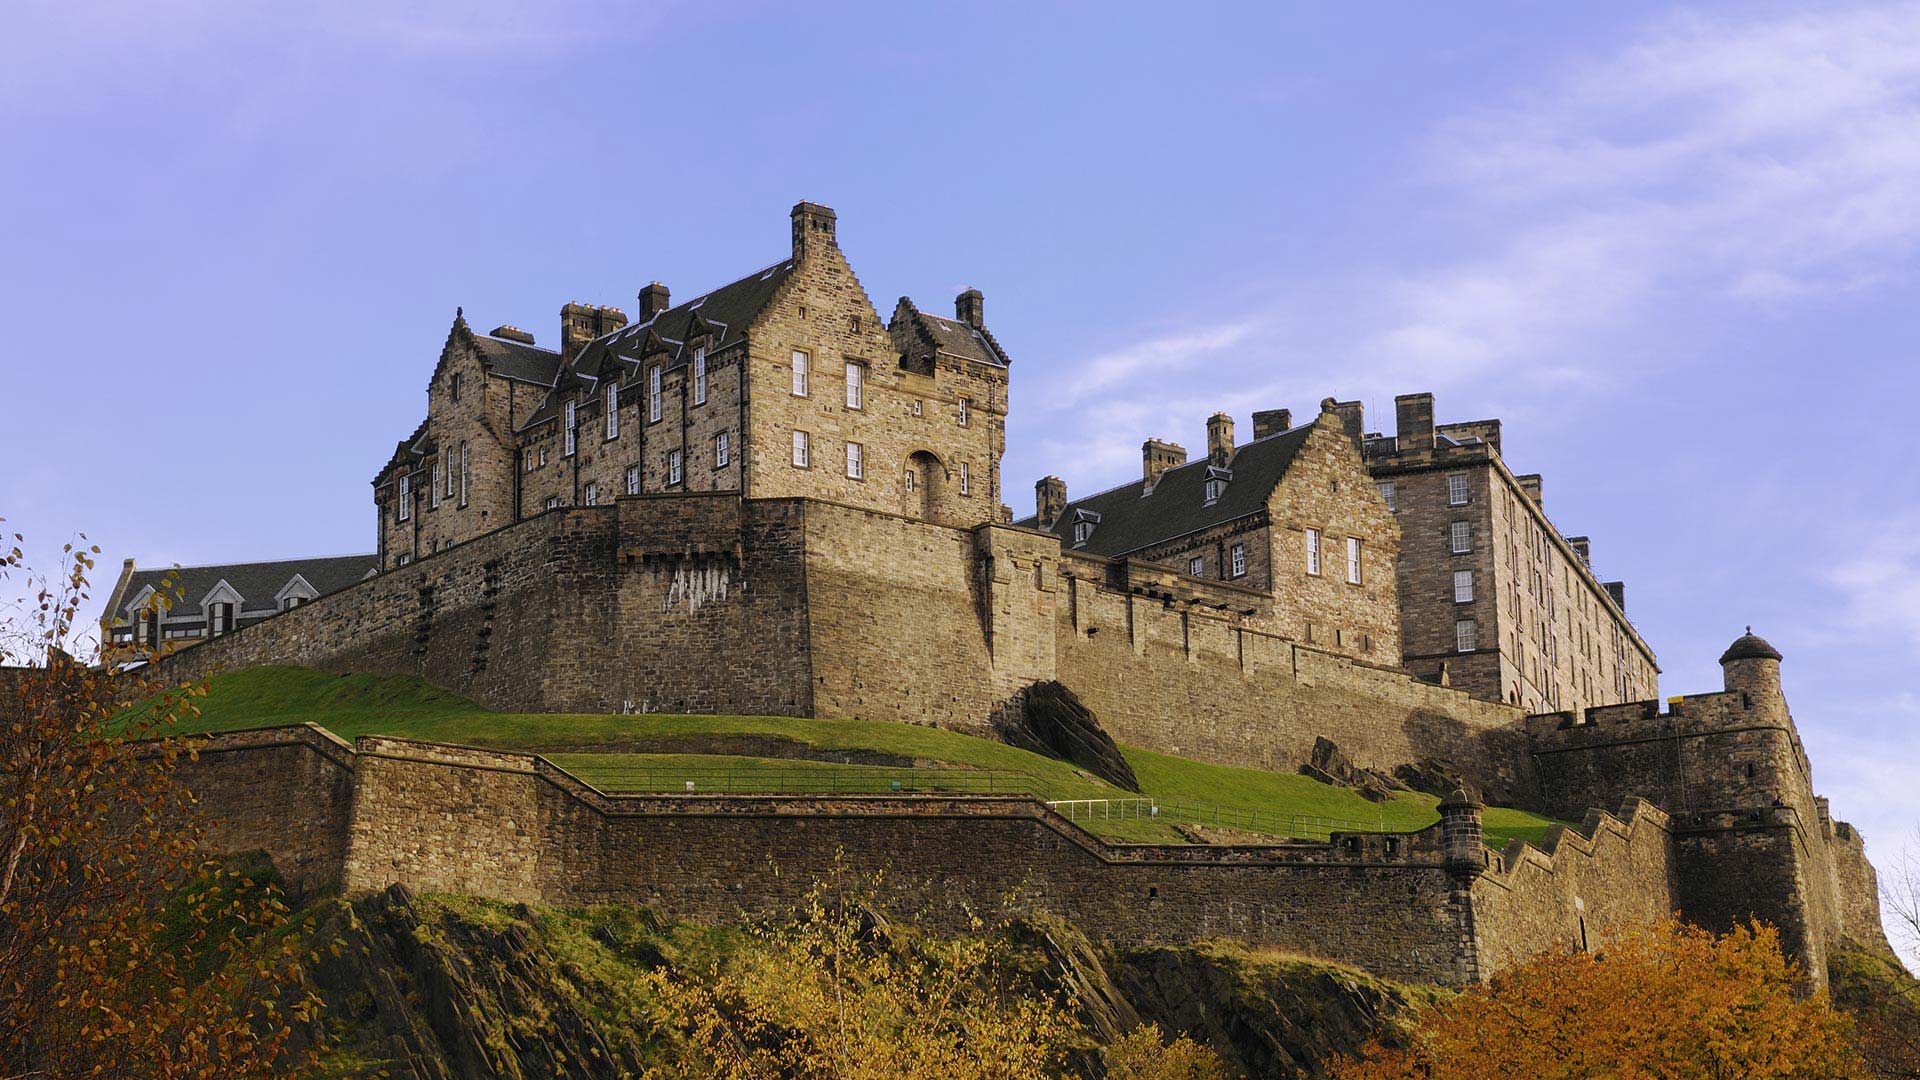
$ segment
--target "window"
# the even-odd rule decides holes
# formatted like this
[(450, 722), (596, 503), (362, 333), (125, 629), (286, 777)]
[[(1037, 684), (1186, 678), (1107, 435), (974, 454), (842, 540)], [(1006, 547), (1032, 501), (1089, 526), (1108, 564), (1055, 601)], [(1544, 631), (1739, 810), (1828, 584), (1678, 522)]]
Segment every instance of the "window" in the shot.
[(410, 506), (412, 494), (410, 476), (403, 476), (399, 478), (397, 520), (403, 522), (410, 520), (411, 514)]
[(286, 597), (283, 603), (283, 610), (291, 610), (296, 607), (305, 602), (307, 598), (297, 595), (291, 595)]
[(1471, 551), (1471, 530), (1470, 523), (1465, 521), (1455, 521), (1450, 524), (1450, 541), (1452, 554), (1465, 553)]
[(577, 427), (577, 403), (573, 401), (567, 401), (564, 408), (564, 447), (563, 456), (572, 456), (576, 451)]
[(864, 479), (863, 448), (861, 443), (849, 442), (846, 446), (846, 474), (849, 478)]
[(548, 496), (544, 503), (544, 508), (548, 510), (556, 509), (559, 504), (558, 496)]
[(683, 481), (683, 461), (682, 450), (674, 449), (669, 452), (668, 469), (668, 485), (680, 485)]
[(208, 605), (208, 616), (209, 636), (215, 637), (231, 632), (234, 628), (234, 604), (226, 602), (212, 604)]
[(450, 383), (450, 394), (451, 400), (457, 402), (460, 400), (463, 387), (463, 374), (456, 372), (451, 376)]
[(1204, 497), (1205, 503), (1210, 504), (1218, 500), (1224, 490), (1225, 481), (1218, 478), (1209, 478), (1204, 485)]
[(1347, 583), (1358, 585), (1362, 583), (1362, 539), (1349, 537), (1346, 545), (1347, 563)]
[(403, 552), (397, 557), (397, 565), (401, 566), (405, 566), (410, 564), (412, 560), (412, 554)]
[(459, 447), (459, 505), (465, 507), (468, 502), (468, 445), (463, 441)]
[(905, 491), (910, 494), (915, 493), (917, 486), (917, 478), (915, 470), (908, 468), (904, 474)]
[(1447, 475), (1448, 506), (1455, 506), (1466, 505), (1469, 501), (1468, 478), (1465, 473), (1455, 473)]
[(962, 496), (970, 495), (970, 474), (968, 464), (962, 461), (958, 466), (959, 491)]
[(796, 430), (792, 434), (792, 464), (797, 467), (808, 467), (810, 463), (810, 455), (809, 432)]
[(1247, 571), (1246, 564), (1246, 550), (1244, 544), (1233, 544), (1229, 550), (1230, 576), (1237, 578), (1245, 575)]
[(533, 471), (535, 463), (535, 453), (532, 448), (528, 448), (522, 451), (523, 463), (523, 470), (529, 473)]
[(910, 412), (912, 416), (918, 417), (923, 414), (923, 401), (915, 399), (910, 406)]
[(1318, 576), (1321, 572), (1321, 534), (1318, 529), (1308, 528), (1306, 532), (1307, 556), (1307, 573)]
[(1204, 576), (1204, 559), (1201, 557), (1193, 557), (1188, 560), (1187, 572), (1191, 576), (1199, 577)]
[[(447, 462), (445, 472), (445, 485), (444, 492), (447, 497), (453, 497), (456, 493), (456, 475), (453, 462)], [(439, 483), (440, 473), (437, 469), (435, 476), (435, 484)]]
[(625, 473), (625, 489), (627, 495), (638, 495), (640, 491), (640, 469), (638, 465), (628, 466)]
[(848, 364), (846, 374), (846, 407), (858, 410), (864, 408), (864, 398), (865, 364)]
[(716, 435), (714, 441), (714, 464), (717, 469), (730, 465), (730, 454), (729, 435), (725, 431)]
[(437, 508), (440, 502), (440, 486), (442, 482), (443, 466), (441, 462), (437, 461), (433, 465), (432, 478), (429, 491), (430, 495), (429, 500), (430, 508)]
[(1075, 544), (1084, 544), (1090, 536), (1094, 526), (1091, 521), (1075, 521), (1073, 535)]
[(795, 350), (792, 354), (791, 390), (793, 396), (806, 397), (809, 393), (809, 358), (807, 353)]
[(1470, 619), (1456, 620), (1456, 649), (1460, 652), (1471, 652), (1477, 649), (1477, 625), (1475, 620)]
[(617, 438), (619, 434), (618, 393), (618, 385), (610, 383), (606, 388), (605, 397), (605, 436), (609, 439)]
[(695, 405), (705, 404), (707, 397), (707, 360), (705, 347), (701, 346), (695, 349), (693, 360), (693, 401)]
[(538, 463), (542, 468), (546, 465), (548, 460), (547, 447), (543, 444), (539, 449)]
[(589, 481), (585, 486), (584, 490), (583, 505), (588, 506), (594, 506), (598, 504), (598, 488), (597, 483)]
[(1455, 603), (1467, 603), (1474, 601), (1474, 589), (1473, 570), (1456, 570), (1453, 574), (1453, 598)]
[(970, 419), (970, 398), (960, 397), (957, 404), (957, 418), (959, 426), (968, 426)]
[(662, 416), (662, 383), (661, 368), (656, 365), (649, 369), (648, 376), (649, 422), (658, 422)]
[(1379, 492), (1390, 512), (1397, 513), (1396, 492), (1396, 485), (1392, 482), (1385, 482), (1378, 485)]

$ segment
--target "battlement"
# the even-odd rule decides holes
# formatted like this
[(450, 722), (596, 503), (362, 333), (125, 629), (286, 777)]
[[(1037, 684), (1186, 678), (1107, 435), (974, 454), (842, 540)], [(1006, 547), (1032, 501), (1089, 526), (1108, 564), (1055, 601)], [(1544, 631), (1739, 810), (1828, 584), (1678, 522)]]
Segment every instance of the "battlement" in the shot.
[(1568, 710), (1528, 715), (1522, 720), (1537, 753), (1629, 739), (1695, 736), (1761, 723), (1781, 723), (1780, 719), (1758, 706), (1750, 692), (1718, 691), (1671, 698), (1664, 703), (1656, 699), (1586, 708), (1578, 714)]

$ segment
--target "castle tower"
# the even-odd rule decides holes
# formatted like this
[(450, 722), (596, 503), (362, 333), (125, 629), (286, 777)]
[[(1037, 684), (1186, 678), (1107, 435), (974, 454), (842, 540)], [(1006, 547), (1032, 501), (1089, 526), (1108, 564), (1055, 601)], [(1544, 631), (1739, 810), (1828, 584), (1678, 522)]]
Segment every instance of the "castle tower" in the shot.
[(1486, 865), (1482, 820), (1483, 804), (1463, 788), (1459, 788), (1439, 804), (1445, 862), (1450, 871), (1472, 877), (1484, 872)]

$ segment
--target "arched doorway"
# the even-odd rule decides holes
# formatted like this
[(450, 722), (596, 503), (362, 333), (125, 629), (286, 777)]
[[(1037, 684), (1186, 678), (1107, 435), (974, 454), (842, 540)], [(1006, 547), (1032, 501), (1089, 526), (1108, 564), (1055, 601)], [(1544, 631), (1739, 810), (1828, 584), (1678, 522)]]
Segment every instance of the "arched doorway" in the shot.
[(902, 483), (903, 513), (909, 516), (931, 521), (936, 519), (945, 482), (945, 468), (931, 452), (923, 450), (912, 453), (905, 463)]

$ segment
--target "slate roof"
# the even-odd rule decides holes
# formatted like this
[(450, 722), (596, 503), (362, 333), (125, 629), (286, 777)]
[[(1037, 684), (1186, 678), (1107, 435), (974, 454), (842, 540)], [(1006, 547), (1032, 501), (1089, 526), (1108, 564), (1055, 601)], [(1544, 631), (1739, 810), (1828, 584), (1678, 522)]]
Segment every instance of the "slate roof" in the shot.
[(746, 329), (765, 308), (795, 267), (790, 257), (657, 314), (648, 321), (628, 326), (590, 342), (570, 363), (561, 366), (552, 384), (554, 390), (520, 427), (524, 430), (553, 418), (560, 412), (563, 402), (584, 382), (618, 378), (623, 387), (640, 382), (645, 363), (664, 355), (663, 370), (673, 370), (690, 362), (692, 353), (684, 344), (699, 333), (709, 334), (708, 353), (715, 353), (744, 339)]
[(494, 375), (551, 388), (562, 366), (562, 358), (559, 352), (523, 343), (476, 333), (472, 337), (476, 350)]
[(114, 618), (124, 618), (124, 609), (149, 585), (159, 590), (168, 574), (175, 575), (176, 601), (170, 615), (198, 614), (199, 603), (223, 580), (243, 596), (242, 610), (251, 611), (277, 608), (276, 596), (296, 575), (302, 577), (321, 597), (358, 582), (379, 567), (377, 554), (356, 555), (172, 568), (135, 569), (118, 601), (123, 609), (109, 613)]
[[(1010, 359), (986, 329), (977, 329), (966, 323), (920, 311), (908, 297), (901, 297), (895, 313), (903, 311), (910, 314), (912, 336), (921, 348), (998, 366), (1010, 366)], [(909, 346), (905, 350), (911, 356), (920, 351)]]
[[(1052, 530), (1069, 549), (1107, 556), (1121, 556), (1200, 530), (1262, 512), (1274, 487), (1282, 480), (1314, 426), (1312, 422), (1238, 446), (1228, 466), (1231, 475), (1220, 498), (1208, 506), (1203, 492), (1211, 467), (1205, 456), (1164, 472), (1150, 493), (1142, 496), (1142, 479), (1069, 503)], [(1075, 548), (1072, 543), (1073, 524), (1084, 509), (1100, 516), (1087, 542)], [(1037, 519), (1031, 516), (1015, 524), (1030, 528), (1037, 528)]]

